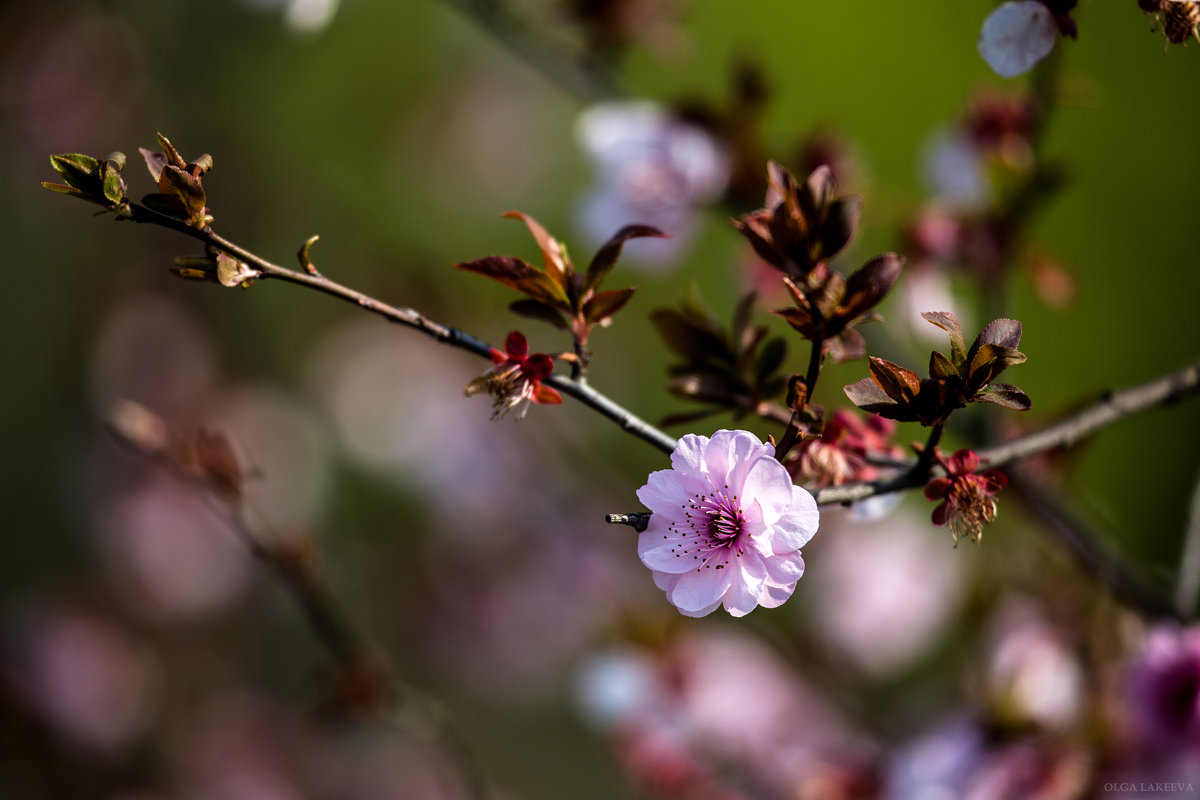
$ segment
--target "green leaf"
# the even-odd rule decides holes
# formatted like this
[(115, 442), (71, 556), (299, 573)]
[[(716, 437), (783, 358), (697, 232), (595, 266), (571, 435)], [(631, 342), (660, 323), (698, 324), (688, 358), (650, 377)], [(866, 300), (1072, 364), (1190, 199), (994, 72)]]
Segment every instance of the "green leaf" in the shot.
[(588, 268), (583, 286), (585, 294), (589, 289), (597, 289), (614, 267), (625, 243), (628, 239), (649, 237), (660, 238), (669, 238), (669, 235), (651, 226), (634, 224), (623, 227), (615, 234), (599, 249)]
[(103, 182), (103, 194), (110, 202), (116, 205), (120, 205), (126, 201), (124, 180), (123, 181), (119, 172), (110, 165), (106, 164)]
[(88, 199), (80, 190), (75, 187), (64, 184), (42, 181), (41, 185), (45, 188), (58, 193), (74, 195), (79, 196), (83, 199)]
[(102, 193), (101, 180), (99, 174), (100, 162), (94, 158), (83, 154), (68, 154), (51, 156), (50, 160), (52, 166), (68, 184), (88, 194), (98, 195)]

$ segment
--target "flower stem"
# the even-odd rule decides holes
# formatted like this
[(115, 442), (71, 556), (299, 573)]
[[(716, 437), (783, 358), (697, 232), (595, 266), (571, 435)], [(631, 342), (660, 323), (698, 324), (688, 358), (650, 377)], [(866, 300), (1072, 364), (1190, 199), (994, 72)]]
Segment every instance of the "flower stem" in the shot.
[(921, 477), (927, 477), (936, 455), (938, 445), (945, 427), (945, 420), (934, 425), (913, 469)]
[(813, 394), (823, 361), (823, 339), (818, 338), (811, 341), (812, 345), (808, 367), (804, 378), (805, 394), (802, 402), (797, 403), (793, 410), (787, 427), (776, 447), (775, 456), (781, 462), (786, 455), (799, 441), (801, 432), (800, 425), (805, 411)]

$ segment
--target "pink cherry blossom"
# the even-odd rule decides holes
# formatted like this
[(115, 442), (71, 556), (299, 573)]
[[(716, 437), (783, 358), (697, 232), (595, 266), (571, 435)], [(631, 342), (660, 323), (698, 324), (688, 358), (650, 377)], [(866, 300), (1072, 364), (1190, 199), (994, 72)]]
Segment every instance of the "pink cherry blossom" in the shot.
[(799, 549), (810, 540), (818, 528), (819, 514), (813, 497), (802, 488), (794, 485), (786, 469), (774, 457), (774, 447), (745, 431), (719, 430), (711, 438), (692, 434), (682, 436), (671, 457), (672, 469), (653, 472), (636, 495), (653, 512), (648, 527), (640, 536), (637, 549), (644, 564), (651, 568), (655, 583), (685, 616), (705, 616), (721, 605), (733, 616), (743, 616), (758, 606), (777, 607), (790, 597), (805, 567)]

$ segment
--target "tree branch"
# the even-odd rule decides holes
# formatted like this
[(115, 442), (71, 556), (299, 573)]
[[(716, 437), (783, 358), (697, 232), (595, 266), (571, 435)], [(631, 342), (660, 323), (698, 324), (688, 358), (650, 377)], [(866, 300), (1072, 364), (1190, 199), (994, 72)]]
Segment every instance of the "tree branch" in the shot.
[[(389, 321), (415, 329), (441, 343), (464, 350), (484, 358), (490, 358), (491, 345), (458, 329), (434, 321), (412, 308), (393, 306), (332, 280), (313, 270), (301, 271), (287, 268), (264, 259), (215, 233), (211, 229), (200, 230), (135, 203), (130, 203), (134, 221), (165, 227), (217, 248), (257, 271), (261, 280), (271, 278), (305, 287), (356, 305)], [(554, 373), (544, 382), (569, 395), (616, 423), (624, 430), (668, 454), (674, 450), (677, 440), (591, 387), (584, 379), (575, 380)]]

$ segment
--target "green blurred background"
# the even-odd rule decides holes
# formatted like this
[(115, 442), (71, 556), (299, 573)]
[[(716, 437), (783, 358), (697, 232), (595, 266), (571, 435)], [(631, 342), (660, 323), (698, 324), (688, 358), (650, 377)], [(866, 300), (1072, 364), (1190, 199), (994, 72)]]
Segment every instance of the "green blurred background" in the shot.
[[(404, 440), (429, 464), (443, 458), (447, 442), (479, 447), (479, 469), (456, 490), (470, 495), (505, 465), (504, 447), (536, 454), (508, 496), (486, 502), (526, 507), (530, 527), (547, 508), (568, 524), (614, 543), (626, 535), (603, 526), (601, 513), (637, 509), (634, 492), (663, 456), (568, 400), (560, 409), (534, 408), (527, 420), (486, 425), (487, 401), (456, 393), (486, 364), (373, 320), (318, 294), (264, 282), (245, 292), (177, 281), (165, 271), (171, 258), (197, 249), (169, 232), (90, 218), (91, 208), (40, 189), (50, 153), (126, 151), (131, 195), (151, 190), (135, 152), (162, 130), (187, 158), (211, 152), (216, 166), (205, 182), (219, 233), (284, 265), (307, 236), (321, 234), (313, 259), (332, 278), (498, 343), (513, 325), (506, 291), (449, 266), (488, 254), (537, 255), (523, 227), (499, 216), (514, 207), (533, 215), (587, 261), (573, 212), (591, 177), (572, 130), (584, 105), (448, 3), (344, 0), (320, 31), (296, 32), (266, 3), (51, 2), (9, 4), (0, 13), (0, 177), (6, 280), (0, 311), (6, 380), (0, 410), (7, 421), (0, 610), (9, 620), (40, 603), (113, 594), (94, 535), (112, 470), (132, 470), (100, 430), (103, 349), (119, 311), (133, 298), (152, 298), (208, 342), (202, 353), (217, 384), (265, 387), (299, 418), (322, 465), (296, 482), (313, 508), (284, 522), (314, 529), (334, 585), (403, 674), (454, 699), (489, 772), (518, 797), (617, 796), (623, 780), (559, 693), (516, 708), (439, 682), (435, 660), (409, 650), (438, 563), (439, 519), (422, 489), (363, 468), (338, 447), (322, 398), (328, 374), (313, 363), (333, 332), (376, 326), (416, 359), (395, 376), (412, 394), (454, 387), (445, 421), (461, 435), (421, 429)], [(1031, 237), (1078, 280), (1078, 296), (1065, 310), (1047, 309), (1019, 279), (1012, 286), (1010, 315), (1024, 322), (1026, 363), (1011, 376), (1034, 400), (1033, 420), (1048, 419), (1101, 392), (1146, 380), (1196, 359), (1200, 188), (1197, 43), (1167, 52), (1135, 2), (1082, 2), (1079, 41), (1059, 41), (1067, 95), (1052, 124), (1044, 151), (1067, 167), (1068, 183), (1037, 221)], [(633, 46), (620, 73), (631, 96), (668, 102), (685, 97), (726, 98), (733, 63), (748, 57), (760, 62), (772, 89), (764, 127), (771, 157), (787, 158), (793, 143), (820, 125), (847, 137), (862, 170), (854, 190), (865, 195), (864, 227), (846, 264), (899, 246), (898, 226), (924, 198), (919, 161), (930, 132), (957, 119), (973, 90), (1004, 85), (979, 58), (974, 45), (988, 2), (820, 3), (680, 2), (679, 24), (666, 39)], [(1125, 421), (1081, 447), (1066, 480), (1082, 514), (1139, 569), (1170, 587), (1200, 465), (1200, 426), (1194, 401)], [(681, 407), (663, 388), (664, 353), (645, 314), (696, 289), (725, 320), (741, 284), (733, 268), (746, 249), (720, 213), (708, 215), (679, 264), (667, 272), (618, 268), (611, 279), (641, 286), (629, 310), (594, 337), (593, 383), (650, 420)], [(254, 680), (298, 695), (319, 657), (282, 593), (265, 580), (250, 593), (245, 619), (228, 607), (178, 624), (174, 635), (237, 649), (255, 642)], [(982, 544), (989, 569), (1058, 558), (1001, 499), (1001, 521)], [(866, 375), (862, 362), (829, 371), (818, 400), (839, 405), (839, 386)], [(566, 28), (553, 4), (523, 4), (552, 38)], [(522, 322), (537, 350), (564, 348), (550, 328)], [(146, 353), (147, 387), (174, 354)], [(465, 541), (486, 550), (487, 516)], [(796, 345), (790, 368), (801, 370), (806, 352)], [(924, 515), (929, 505), (916, 496), (906, 501)], [(410, 409), (392, 408), (401, 428)]]

